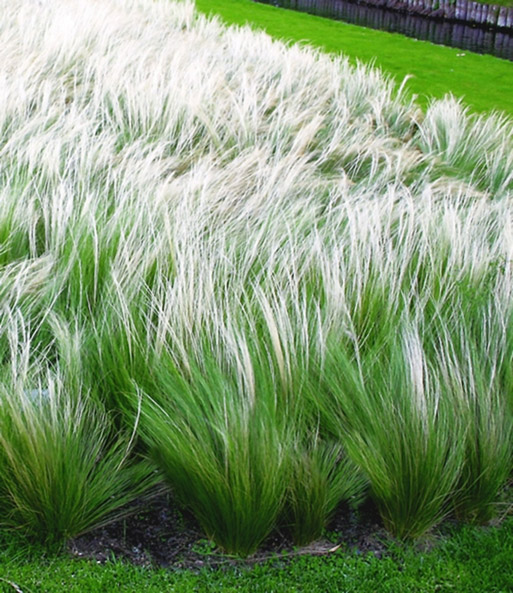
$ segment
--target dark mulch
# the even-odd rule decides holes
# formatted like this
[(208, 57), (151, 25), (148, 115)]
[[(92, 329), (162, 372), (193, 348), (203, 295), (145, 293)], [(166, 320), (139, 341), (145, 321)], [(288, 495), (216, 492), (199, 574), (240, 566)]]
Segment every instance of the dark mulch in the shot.
[(276, 531), (264, 543), (258, 553), (244, 561), (224, 555), (207, 541), (192, 516), (180, 510), (174, 503), (170, 494), (161, 494), (151, 499), (139, 502), (133, 513), (106, 526), (74, 539), (68, 545), (69, 552), (77, 557), (91, 559), (102, 562), (116, 558), (126, 560), (140, 566), (155, 566), (198, 570), (205, 567), (216, 568), (226, 566), (260, 562), (278, 556), (283, 560), (302, 554), (318, 555), (331, 553), (339, 548), (352, 549), (359, 553), (372, 553), (378, 556), (385, 554), (387, 537), (374, 508), (370, 504), (356, 512), (344, 507), (339, 510), (327, 531), (328, 537), (303, 548), (296, 548), (286, 534)]

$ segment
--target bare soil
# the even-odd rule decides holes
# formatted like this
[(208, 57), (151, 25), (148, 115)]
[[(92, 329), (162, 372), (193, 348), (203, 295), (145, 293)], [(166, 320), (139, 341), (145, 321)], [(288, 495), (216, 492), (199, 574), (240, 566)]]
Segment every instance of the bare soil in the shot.
[(76, 557), (92, 559), (102, 563), (114, 558), (126, 560), (136, 565), (198, 570), (206, 567), (217, 568), (224, 566), (256, 563), (278, 557), (284, 561), (300, 554), (318, 555), (331, 553), (340, 548), (351, 549), (358, 553), (372, 553), (381, 557), (386, 551), (386, 541), (388, 537), (373, 506), (368, 504), (357, 512), (343, 506), (339, 510), (326, 531), (326, 537), (303, 548), (296, 548), (284, 532), (275, 531), (263, 544), (257, 554), (244, 560), (225, 555), (207, 540), (190, 514), (178, 508), (168, 492), (144, 501), (139, 501), (132, 513), (101, 528), (71, 540), (68, 545), (69, 552)]

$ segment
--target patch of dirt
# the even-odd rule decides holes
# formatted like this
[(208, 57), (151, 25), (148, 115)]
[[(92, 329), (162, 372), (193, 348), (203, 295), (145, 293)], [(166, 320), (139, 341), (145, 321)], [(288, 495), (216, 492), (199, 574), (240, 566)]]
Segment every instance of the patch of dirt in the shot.
[(371, 553), (378, 557), (382, 557), (387, 552), (387, 545), (392, 539), (390, 534), (385, 530), (377, 509), (372, 501), (368, 500), (356, 511), (343, 506), (339, 510), (334, 517), (328, 529), (332, 531), (338, 543), (360, 554)]
[(387, 536), (373, 506), (368, 504), (357, 512), (342, 506), (327, 529), (327, 537), (302, 548), (296, 548), (286, 534), (276, 531), (266, 540), (255, 555), (244, 560), (222, 554), (212, 543), (207, 540), (194, 520), (188, 513), (180, 511), (170, 494), (161, 494), (149, 500), (139, 501), (133, 513), (106, 526), (71, 540), (68, 545), (68, 551), (77, 558), (93, 559), (100, 563), (116, 558), (126, 560), (136, 565), (166, 567), (177, 569), (199, 570), (206, 567), (238, 566), (242, 563), (252, 564), (278, 557), (283, 561), (298, 555), (322, 555), (331, 553), (340, 548), (354, 550), (358, 553), (372, 553), (380, 557), (385, 553)]

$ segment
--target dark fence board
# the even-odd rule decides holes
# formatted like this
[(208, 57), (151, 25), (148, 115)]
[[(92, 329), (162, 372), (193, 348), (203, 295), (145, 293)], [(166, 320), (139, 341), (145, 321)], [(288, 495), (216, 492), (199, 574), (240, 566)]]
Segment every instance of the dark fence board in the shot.
[[(362, 4), (434, 18), (449, 20), (455, 20), (467, 23), (498, 28), (513, 29), (513, 7), (484, 4), (470, 0), (353, 0), (358, 4)], [(317, 8), (324, 11), (329, 10), (335, 15), (337, 15), (336, 0), (291, 0), (282, 4), (294, 8), (315, 12)]]

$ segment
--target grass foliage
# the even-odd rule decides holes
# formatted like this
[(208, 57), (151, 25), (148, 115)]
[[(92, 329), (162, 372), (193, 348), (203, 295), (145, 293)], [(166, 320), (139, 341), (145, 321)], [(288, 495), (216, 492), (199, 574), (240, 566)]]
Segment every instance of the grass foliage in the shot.
[(184, 378), (170, 364), (154, 366), (156, 381), (153, 389), (143, 396), (143, 436), (147, 441), (156, 461), (182, 502), (191, 508), (207, 535), (229, 552), (248, 554), (253, 552), (274, 526), (285, 496), (292, 453), (291, 448), (293, 424), (286, 421), (285, 411), (278, 412), (272, 379), (261, 372), (255, 376), (255, 393), (248, 393), (248, 387), (242, 385), (222, 368), (206, 354), (199, 369), (196, 364)]
[(43, 365), (24, 367), (30, 355), (26, 344), (17, 344), (22, 352), (11, 351), (11, 369), (4, 370), (0, 387), (0, 505), (2, 511), (1, 526), (17, 529), (31, 539), (49, 545), (58, 544), (117, 516), (121, 508), (157, 482), (153, 467), (146, 462), (134, 460), (131, 455), (130, 435), (116, 435), (112, 420), (97, 402), (93, 404), (93, 394), (80, 386), (75, 377), (68, 381), (70, 369), (51, 370)]
[(387, 528), (399, 538), (418, 537), (450, 513), (479, 523), (490, 519), (512, 470), (512, 269), (511, 265), (512, 121), (496, 116), (473, 116), (452, 97), (433, 103), (425, 114), (377, 70), (296, 46), (288, 46), (245, 28), (230, 28), (198, 14), (190, 2), (135, 0), (0, 2), (2, 21), (0, 32), (0, 312), (4, 328), (0, 334), (0, 501), (6, 522), (44, 540), (59, 541), (103, 521), (157, 480), (153, 467), (197, 518), (207, 535), (227, 552), (250, 555), (278, 524), (291, 532), (298, 545), (317, 538), (341, 503), (357, 505), (368, 494), (375, 500)]

